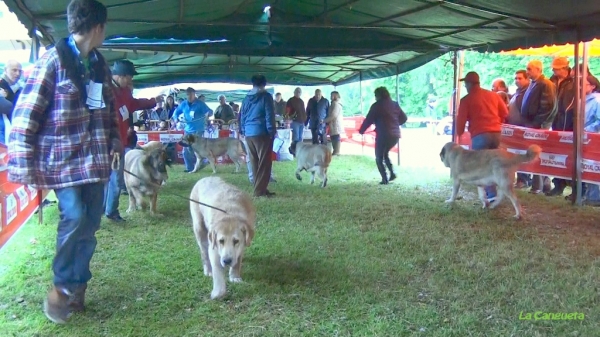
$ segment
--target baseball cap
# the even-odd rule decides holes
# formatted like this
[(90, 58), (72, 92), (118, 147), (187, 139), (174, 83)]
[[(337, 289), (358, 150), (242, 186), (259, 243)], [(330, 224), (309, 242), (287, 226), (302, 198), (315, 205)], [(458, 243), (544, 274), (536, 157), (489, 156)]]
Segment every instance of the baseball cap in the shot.
[(555, 57), (551, 65), (552, 69), (559, 69), (568, 68), (569, 66), (569, 60), (565, 57)]
[(115, 62), (112, 69), (112, 73), (113, 75), (124, 76), (131, 76), (138, 75), (138, 73), (135, 69), (135, 68), (134, 64), (130, 61), (126, 60), (118, 60), (120, 61), (115, 61)]
[(462, 81), (470, 83), (480, 83), (480, 79), (478, 74), (475, 72), (468, 72), (464, 78), (460, 79), (460, 81)]

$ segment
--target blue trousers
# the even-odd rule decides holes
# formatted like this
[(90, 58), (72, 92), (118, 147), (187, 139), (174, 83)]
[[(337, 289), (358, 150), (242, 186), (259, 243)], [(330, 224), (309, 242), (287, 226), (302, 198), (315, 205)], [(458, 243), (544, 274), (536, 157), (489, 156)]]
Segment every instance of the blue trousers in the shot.
[(295, 121), (294, 120), (291, 124), (292, 138), (292, 142), (303, 142), (304, 125), (303, 123)]
[(52, 267), (54, 275), (53, 281), (55, 286), (62, 287), (72, 291), (78, 287), (87, 283), (92, 277), (89, 266), (95, 250), (97, 242), (95, 234), (99, 228), (103, 211), (104, 183), (94, 183), (54, 190), (58, 203), (60, 218), (58, 226), (56, 252)]
[[(500, 133), (481, 133), (472, 138), (472, 149), (475, 150), (496, 149), (499, 147), (501, 135)], [(486, 186), (485, 189), (488, 199), (496, 197), (496, 186)]]
[[(197, 159), (195, 154), (191, 147), (188, 146), (183, 148), (183, 157), (186, 171), (191, 171), (194, 169), (195, 165)], [(203, 137), (204, 135), (204, 131), (200, 132), (200, 131), (196, 133), (193, 134), (198, 137)], [(208, 164), (208, 159), (204, 158), (203, 162)], [(188, 134), (190, 133), (185, 133)]]
[[(124, 154), (121, 158), (119, 167), (118, 171), (111, 171), (110, 175), (109, 180), (106, 184), (104, 194), (105, 195), (104, 202), (104, 208), (106, 217), (120, 216), (118, 209), (121, 190), (126, 189), (124, 179)], [(125, 150), (125, 154), (131, 149), (127, 148)]]

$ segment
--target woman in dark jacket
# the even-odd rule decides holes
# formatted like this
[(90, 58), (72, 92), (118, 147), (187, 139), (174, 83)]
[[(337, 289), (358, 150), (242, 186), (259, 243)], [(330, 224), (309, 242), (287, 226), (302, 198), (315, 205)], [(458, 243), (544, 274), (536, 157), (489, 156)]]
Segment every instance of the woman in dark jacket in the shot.
[[(407, 117), (400, 107), (398, 103), (392, 100), (388, 91), (385, 87), (380, 87), (374, 90), (376, 101), (371, 107), (359, 130), (359, 134), (363, 135), (368, 128), (373, 124), (375, 125), (375, 131), (376, 135), (375, 144), (375, 153), (377, 166), (382, 178), (381, 184), (386, 184), (396, 178), (389, 156), (389, 151), (396, 145), (399, 140), (400, 134), (400, 126), (406, 122)], [(390, 172), (390, 178), (387, 177), (384, 161)]]

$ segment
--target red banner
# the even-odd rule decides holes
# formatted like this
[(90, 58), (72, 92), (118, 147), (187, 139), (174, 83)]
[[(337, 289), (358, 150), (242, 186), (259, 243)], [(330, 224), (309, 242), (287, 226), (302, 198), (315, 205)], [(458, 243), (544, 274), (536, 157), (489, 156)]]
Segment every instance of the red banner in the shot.
[[(364, 134), (364, 136), (359, 134), (359, 130), (365, 118), (364, 116), (356, 116), (354, 117), (345, 117), (344, 120), (344, 125), (343, 125), (346, 136), (346, 138), (342, 138), (342, 140), (348, 142), (362, 145), (367, 146), (373, 148), (375, 147), (375, 139), (376, 135), (375, 130), (375, 126), (371, 125)], [(399, 151), (399, 146), (396, 146), (389, 151), (396, 153)]]
[[(514, 153), (524, 153), (530, 145), (535, 144), (543, 148), (539, 160), (521, 166), (518, 171), (545, 175), (567, 179), (572, 179), (574, 163), (573, 132), (566, 132), (532, 129), (505, 124), (503, 127), (500, 147)], [(582, 176), (584, 182), (595, 183), (600, 183), (600, 134), (592, 133), (584, 133)], [(466, 148), (471, 148), (471, 140), (469, 132), (465, 132), (459, 139), (459, 144)]]
[(2, 247), (8, 240), (34, 213), (38, 207), (40, 200), (44, 200), (49, 191), (41, 191), (42, 199), (37, 196), (41, 192), (28, 186), (10, 183), (7, 179), (7, 163), (8, 159), (6, 146), (0, 143), (0, 247)]

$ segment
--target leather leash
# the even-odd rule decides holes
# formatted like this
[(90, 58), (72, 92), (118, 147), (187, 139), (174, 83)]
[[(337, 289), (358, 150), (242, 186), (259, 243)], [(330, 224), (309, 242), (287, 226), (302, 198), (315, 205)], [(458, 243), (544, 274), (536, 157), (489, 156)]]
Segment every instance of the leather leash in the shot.
[[(217, 210), (226, 214), (228, 213), (224, 210), (217, 207), (213, 206), (194, 200), (190, 198), (179, 195), (178, 194), (170, 193), (172, 195), (192, 202), (212, 209)], [(140, 180), (144, 180), (135, 174), (127, 170), (124, 170), (124, 172)], [(158, 184), (152, 183), (154, 182), (146, 182), (149, 184), (154, 186), (155, 187), (161, 188), (162, 186)]]

